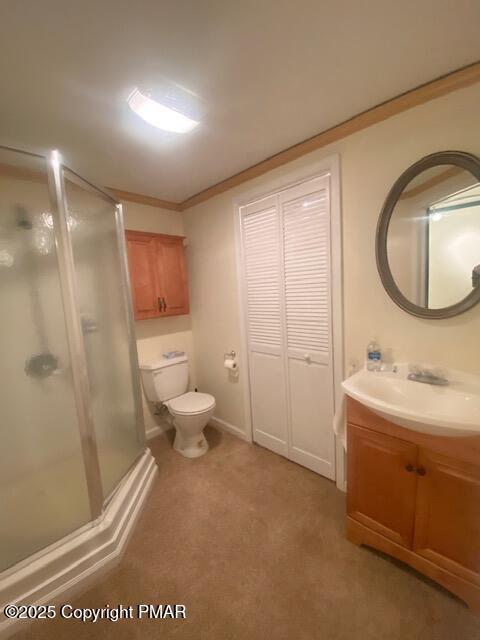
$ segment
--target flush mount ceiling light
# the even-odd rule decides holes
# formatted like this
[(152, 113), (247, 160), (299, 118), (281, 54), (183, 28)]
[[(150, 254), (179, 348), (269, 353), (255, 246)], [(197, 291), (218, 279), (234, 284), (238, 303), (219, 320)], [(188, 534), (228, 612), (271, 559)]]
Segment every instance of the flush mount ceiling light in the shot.
[(179, 133), (185, 133), (190, 131), (200, 123), (192, 119), (176, 110), (166, 106), (154, 100), (137, 89), (135, 89), (130, 95), (127, 101), (130, 107), (137, 115), (150, 124), (162, 130)]

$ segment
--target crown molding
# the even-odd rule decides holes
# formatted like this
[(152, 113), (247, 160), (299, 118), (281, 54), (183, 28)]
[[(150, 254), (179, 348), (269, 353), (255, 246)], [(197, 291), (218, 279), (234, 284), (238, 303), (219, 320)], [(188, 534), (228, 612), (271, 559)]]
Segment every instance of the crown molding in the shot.
[(181, 203), (178, 203), (161, 199), (154, 197), (117, 189), (110, 187), (106, 187), (115, 197), (116, 199), (124, 201), (134, 202), (160, 208), (177, 211), (181, 211)]
[(284, 150), (184, 200), (180, 205), (180, 210), (185, 210), (205, 201), (230, 189), (325, 146), (410, 109), (462, 88), (472, 85), (480, 81), (480, 62), (476, 62), (417, 87), (396, 97), (358, 114), (347, 120), (308, 139)]
[(134, 202), (176, 211), (183, 211), (239, 185), (260, 176), (307, 154), (417, 106), (474, 84), (480, 81), (480, 61), (428, 82), (356, 115), (345, 121), (277, 153), (242, 171), (193, 195), (181, 202), (174, 202), (108, 187), (109, 191), (118, 199)]

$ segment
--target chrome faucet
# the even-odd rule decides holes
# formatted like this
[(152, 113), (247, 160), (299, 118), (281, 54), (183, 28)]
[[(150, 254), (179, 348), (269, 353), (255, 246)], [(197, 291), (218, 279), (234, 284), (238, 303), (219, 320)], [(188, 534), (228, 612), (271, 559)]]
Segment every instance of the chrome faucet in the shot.
[(445, 377), (441, 375), (437, 375), (433, 370), (427, 369), (423, 369), (417, 366), (412, 366), (409, 373), (407, 376), (407, 379), (413, 381), (428, 384), (440, 386), (446, 386), (450, 383)]

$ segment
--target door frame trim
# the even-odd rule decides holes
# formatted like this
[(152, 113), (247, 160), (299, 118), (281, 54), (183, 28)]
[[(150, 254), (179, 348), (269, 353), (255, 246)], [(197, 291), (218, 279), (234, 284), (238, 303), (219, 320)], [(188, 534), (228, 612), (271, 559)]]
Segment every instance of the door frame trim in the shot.
[[(332, 292), (332, 334), (334, 389), (334, 415), (341, 410), (343, 399), (341, 384), (344, 378), (344, 339), (342, 227), (340, 184), (340, 155), (334, 154), (317, 161), (306, 163), (304, 158), (301, 166), (291, 170), (287, 174), (275, 175), (261, 185), (244, 190), (234, 199), (233, 206), (238, 294), (241, 351), (239, 355), (239, 363), (244, 376), (243, 397), (246, 437), (249, 442), (253, 442), (253, 433), (250, 386), (251, 388), (248, 361), (248, 340), (246, 328), (246, 296), (243, 272), (243, 261), (240, 208), (255, 201), (266, 198), (304, 182), (328, 174), (330, 178), (331, 262)], [(335, 434), (335, 475), (337, 488), (346, 491), (345, 453), (340, 439)]]

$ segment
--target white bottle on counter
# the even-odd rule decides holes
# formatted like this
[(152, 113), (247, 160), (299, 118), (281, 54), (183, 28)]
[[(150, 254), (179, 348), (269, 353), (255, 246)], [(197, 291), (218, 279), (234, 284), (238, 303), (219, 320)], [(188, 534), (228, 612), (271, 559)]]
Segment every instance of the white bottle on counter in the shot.
[(367, 353), (366, 366), (367, 370), (372, 371), (380, 371), (382, 366), (382, 358), (381, 349), (378, 343), (373, 340), (368, 344), (367, 349)]

